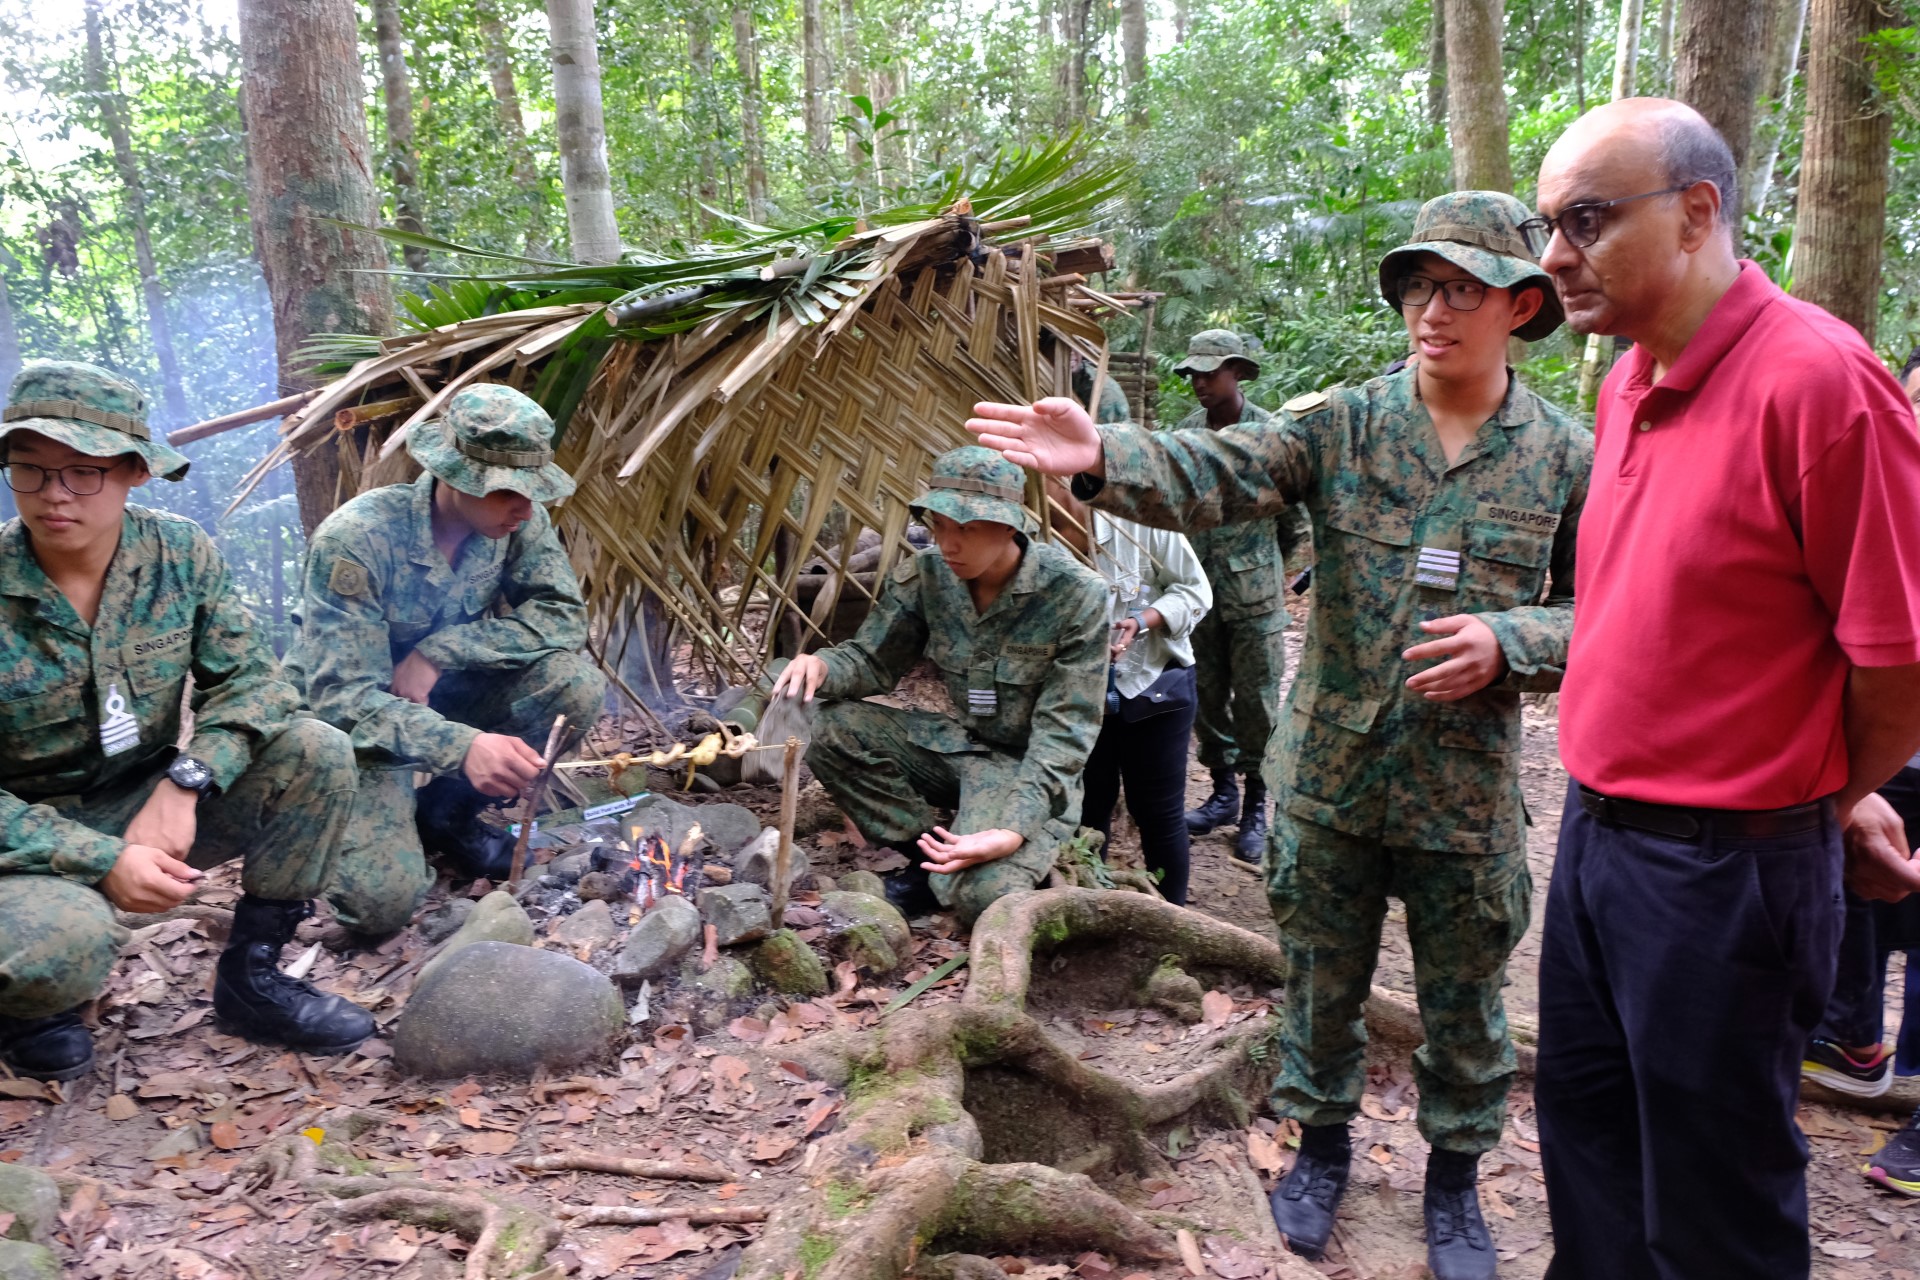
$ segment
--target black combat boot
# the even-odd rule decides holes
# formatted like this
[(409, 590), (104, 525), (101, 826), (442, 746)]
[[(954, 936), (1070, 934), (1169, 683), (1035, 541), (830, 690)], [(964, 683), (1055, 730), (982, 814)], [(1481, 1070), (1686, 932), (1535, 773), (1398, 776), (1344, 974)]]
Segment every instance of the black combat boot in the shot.
[(930, 886), (930, 874), (919, 865), (926, 856), (914, 845), (902, 846), (888, 845), (883, 847), (898, 852), (909, 859), (908, 866), (886, 874), (883, 878), (886, 900), (908, 918), (927, 915), (939, 910), (940, 906)]
[(1334, 1226), (1337, 1209), (1347, 1185), (1350, 1169), (1350, 1146), (1347, 1125), (1303, 1126), (1300, 1154), (1288, 1176), (1270, 1195), (1270, 1206), (1276, 1225), (1292, 1252), (1312, 1261), (1321, 1258)]
[(1494, 1244), (1482, 1214), (1477, 1193), (1478, 1155), (1434, 1149), (1430, 1154), (1425, 1179), (1423, 1211), (1428, 1252), (1428, 1266), (1436, 1280), (1493, 1280), (1497, 1273), (1497, 1259)]
[(376, 1024), (369, 1013), (342, 997), (321, 992), (308, 983), (282, 973), (278, 966), (282, 947), (292, 939), (299, 924), (314, 912), (310, 901), (276, 901), (245, 894), (236, 905), (230, 941), (217, 961), (212, 1003), (217, 1018), (235, 1033), (255, 1042), (283, 1045), (314, 1054), (340, 1054), (354, 1049), (372, 1034)]
[(1240, 796), (1233, 769), (1211, 770), (1214, 791), (1197, 809), (1186, 812), (1185, 819), (1190, 835), (1203, 835), (1233, 821), (1239, 810)]
[(417, 791), (415, 821), (424, 852), (444, 859), (457, 876), (503, 882), (510, 873), (516, 837), (504, 828), (481, 822), (479, 814), (493, 802), (471, 785), (463, 775), (455, 774), (436, 778)]
[(1238, 861), (1260, 865), (1266, 847), (1268, 830), (1267, 791), (1264, 782), (1258, 774), (1250, 773), (1246, 780), (1244, 805), (1241, 812), (1239, 832), (1235, 839), (1233, 855)]
[(24, 1019), (0, 1016), (0, 1061), (18, 1075), (45, 1081), (68, 1081), (85, 1074), (94, 1061), (93, 1040), (77, 1009), (42, 1018)]

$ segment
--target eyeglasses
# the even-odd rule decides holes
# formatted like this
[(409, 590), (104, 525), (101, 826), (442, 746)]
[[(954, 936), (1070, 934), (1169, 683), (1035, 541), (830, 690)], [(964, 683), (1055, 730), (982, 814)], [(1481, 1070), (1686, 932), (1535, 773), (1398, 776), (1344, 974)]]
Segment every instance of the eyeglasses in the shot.
[(16, 493), (30, 494), (40, 492), (52, 478), (58, 478), (67, 490), (75, 496), (90, 496), (101, 492), (106, 475), (118, 467), (123, 459), (105, 467), (90, 465), (74, 465), (53, 468), (21, 463), (7, 464), (4, 468), (9, 488)]
[(1654, 191), (1598, 202), (1589, 202), (1572, 205), (1553, 217), (1540, 216), (1521, 222), (1518, 229), (1536, 253), (1544, 253), (1556, 229), (1569, 244), (1577, 248), (1587, 248), (1597, 241), (1605, 227), (1607, 211), (1619, 205), (1672, 194), (1687, 190), (1696, 183), (1689, 182)]
[(1449, 307), (1456, 311), (1469, 312), (1479, 308), (1486, 296), (1488, 286), (1477, 280), (1454, 279), (1442, 282), (1421, 275), (1407, 275), (1398, 281), (1396, 289), (1400, 304), (1405, 307), (1422, 307), (1429, 303), (1437, 292), (1442, 292)]

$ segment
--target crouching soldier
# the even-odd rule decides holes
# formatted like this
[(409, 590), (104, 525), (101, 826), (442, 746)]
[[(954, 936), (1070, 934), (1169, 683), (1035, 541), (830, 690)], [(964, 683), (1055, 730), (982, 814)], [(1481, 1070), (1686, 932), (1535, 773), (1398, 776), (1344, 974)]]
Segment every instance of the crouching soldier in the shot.
[[(554, 716), (584, 729), (596, 721), (606, 679), (576, 652), (587, 642), (587, 615), (576, 578), (542, 504), (567, 497), (575, 484), (552, 460), (552, 420), (534, 401), (505, 386), (477, 384), (451, 396), (442, 418), (414, 425), (406, 447), (426, 471), (416, 481), (362, 493), (328, 517), (314, 533), (306, 562), (299, 633), (285, 666), (317, 715), (351, 735), (360, 771), (359, 796), (329, 900), (344, 931), (327, 939), (334, 946), (369, 942), (403, 928), (432, 882), (423, 851), (444, 855), (465, 876), (503, 878), (510, 867), (512, 838), (478, 819), (489, 797), (512, 797), (534, 779)], [(434, 776), (416, 792), (414, 771)]]
[[(149, 436), (140, 389), (110, 371), (82, 363), (54, 362), (31, 365), (16, 377), (0, 426), (0, 456), (20, 514), (0, 527), (0, 830), (0, 1061), (22, 1076), (65, 1081), (88, 1071), (94, 1049), (78, 1010), (100, 992), (126, 936), (112, 911), (157, 912), (180, 904), (209, 867), (242, 856), (242, 890), (228, 944), (216, 963), (213, 1002), (218, 1019), (247, 1038), (317, 1053), (346, 1053), (375, 1029), (366, 1011), (278, 971), (279, 953), (328, 881), (353, 798), (355, 776), (346, 735), (298, 715), (299, 695), (279, 675), (212, 542), (194, 522), (129, 504), (128, 494), (155, 474), (174, 481), (188, 473), (188, 459)], [(186, 748), (176, 750), (188, 678), (194, 722)]]
[[(1081, 773), (1101, 728), (1108, 654), (1106, 587), (1100, 578), (1056, 546), (1029, 542), (1036, 526), (1021, 504), (1025, 480), (1020, 468), (975, 445), (941, 454), (913, 514), (927, 525), (936, 543), (895, 568), (867, 619), (853, 640), (793, 660), (772, 686), (775, 695), (828, 699), (814, 720), (807, 762), (824, 788), (869, 840), (907, 855), (911, 865), (888, 878), (888, 897), (909, 913), (929, 910), (936, 899), (968, 924), (1002, 895), (1035, 887), (1053, 865), (1059, 844), (1073, 835), (1081, 805)], [(887, 693), (924, 656), (939, 669), (955, 710), (952, 714), (897, 709), (860, 700)], [(956, 809), (951, 829), (935, 825), (935, 807)]]

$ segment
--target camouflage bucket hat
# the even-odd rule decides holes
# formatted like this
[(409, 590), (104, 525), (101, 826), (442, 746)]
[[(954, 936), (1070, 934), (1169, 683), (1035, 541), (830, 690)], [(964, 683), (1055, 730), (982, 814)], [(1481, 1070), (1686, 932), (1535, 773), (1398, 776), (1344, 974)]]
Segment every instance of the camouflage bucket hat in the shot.
[(1514, 335), (1532, 343), (1546, 337), (1562, 324), (1564, 314), (1551, 277), (1541, 266), (1519, 225), (1532, 216), (1521, 202), (1507, 193), (1492, 191), (1458, 191), (1434, 198), (1423, 205), (1414, 225), (1411, 241), (1386, 253), (1379, 266), (1379, 290), (1390, 305), (1399, 307), (1395, 285), (1406, 274), (1415, 255), (1430, 252), (1467, 271), (1489, 286), (1507, 288), (1538, 282), (1544, 302), (1537, 316), (1516, 330)]
[(495, 383), (465, 387), (449, 399), (440, 418), (416, 424), (409, 433), (408, 450), (426, 470), (461, 492), (480, 497), (503, 490), (519, 493), (540, 504), (572, 495), (576, 483), (553, 462), (552, 419), (536, 402), (518, 391)]
[(1037, 532), (1037, 523), (1022, 504), (1026, 487), (1024, 470), (995, 451), (981, 446), (964, 446), (936, 457), (927, 490), (915, 499), (910, 510), (921, 519), (924, 512), (935, 512), (958, 522), (994, 521), (1028, 534)]
[(1187, 355), (1173, 370), (1178, 375), (1212, 372), (1230, 361), (1237, 360), (1245, 364), (1249, 372), (1245, 375), (1248, 380), (1259, 375), (1259, 365), (1250, 357), (1246, 342), (1239, 334), (1223, 329), (1211, 329), (1195, 334), (1189, 341)]
[(145, 396), (133, 382), (107, 369), (83, 362), (49, 361), (28, 365), (15, 377), (0, 422), (0, 458), (5, 454), (4, 438), (19, 430), (39, 434), (94, 458), (110, 458), (132, 453), (142, 458), (151, 474), (175, 482), (189, 473), (189, 459), (153, 436), (146, 422)]

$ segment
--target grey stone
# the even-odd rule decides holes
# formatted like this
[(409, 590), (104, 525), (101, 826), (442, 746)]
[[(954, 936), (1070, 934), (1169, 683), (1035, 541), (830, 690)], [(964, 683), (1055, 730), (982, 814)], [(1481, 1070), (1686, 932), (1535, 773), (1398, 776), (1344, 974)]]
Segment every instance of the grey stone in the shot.
[(581, 876), (576, 885), (576, 894), (584, 901), (611, 901), (625, 896), (622, 873), (608, 871), (590, 871)]
[(556, 885), (569, 886), (576, 884), (591, 867), (592, 851), (588, 850), (565, 853), (549, 862), (544, 869), (544, 875), (553, 880)]
[(191, 1121), (178, 1128), (170, 1131), (154, 1143), (145, 1154), (149, 1160), (158, 1160), (186, 1155), (206, 1146), (206, 1135), (203, 1127), (198, 1121)]
[(602, 900), (588, 902), (578, 911), (562, 919), (551, 931), (551, 937), (571, 949), (587, 946), (596, 949), (613, 941), (618, 934), (608, 903)]
[(50, 1243), (58, 1221), (61, 1204), (59, 1188), (50, 1176), (37, 1167), (17, 1164), (0, 1164), (0, 1212), (15, 1214), (13, 1225), (4, 1233), (7, 1238), (39, 1244)]
[(751, 996), (755, 988), (753, 973), (745, 963), (730, 955), (721, 955), (710, 968), (699, 970), (697, 959), (685, 967), (692, 972), (688, 985), (695, 990), (710, 996), (730, 1001)]
[(415, 987), (395, 1026), (395, 1062), (403, 1071), (432, 1080), (497, 1072), (525, 1078), (540, 1070), (558, 1070), (605, 1055), (624, 1025), (625, 1009), (612, 981), (595, 970), (557, 952), (482, 940), (450, 957)]
[(814, 891), (824, 893), (832, 892), (840, 887), (832, 876), (815, 871), (812, 876), (811, 886)]
[(690, 829), (698, 820), (696, 810), (655, 792), (644, 800), (625, 816), (628, 826), (638, 826), (645, 832), (659, 835), (668, 845), (671, 850), (677, 853)]
[(1190, 1025), (1201, 1021), (1204, 1015), (1203, 1000), (1205, 990), (1198, 980), (1171, 962), (1163, 962), (1148, 979), (1143, 993), (1148, 1004), (1171, 1013)]
[[(776, 862), (779, 842), (779, 831), (768, 827), (734, 856), (732, 867), (732, 883), (752, 883), (771, 891), (774, 887)], [(788, 882), (789, 889), (812, 874), (810, 858), (803, 847), (796, 843), (791, 846)]]
[(857, 892), (841, 890), (821, 896), (820, 910), (827, 918), (835, 941), (855, 963), (879, 973), (891, 972), (910, 960), (914, 951), (911, 931), (901, 913), (883, 898)]
[(751, 811), (740, 805), (723, 803), (702, 805), (693, 810), (694, 819), (699, 823), (709, 844), (724, 858), (731, 858), (747, 845), (760, 836), (762, 828), (759, 818)]
[(469, 917), (475, 905), (472, 899), (462, 897), (448, 899), (421, 918), (418, 925), (419, 932), (424, 940), (431, 945), (440, 943), (455, 934)]
[(62, 1268), (56, 1255), (48, 1248), (42, 1245), (9, 1239), (0, 1240), (0, 1280), (61, 1280)]
[(756, 946), (751, 953), (751, 968), (762, 984), (779, 993), (809, 997), (825, 996), (830, 989), (826, 969), (820, 957), (792, 929), (781, 929)]
[(699, 913), (705, 922), (715, 927), (719, 946), (730, 946), (763, 939), (772, 931), (771, 902), (766, 890), (755, 884), (731, 884), (703, 889), (698, 898)]
[(644, 980), (661, 978), (673, 970), (680, 960), (699, 943), (702, 932), (700, 915), (697, 909), (683, 897), (669, 896), (654, 907), (632, 928), (613, 972), (614, 979), (629, 989), (636, 987)]
[(535, 934), (532, 920), (510, 894), (503, 890), (494, 890), (478, 901), (462, 925), (424, 966), (416, 983), (416, 990), (460, 951), (483, 942), (494, 942), (531, 947)]
[(885, 900), (885, 885), (880, 876), (868, 870), (855, 870), (839, 875), (835, 888), (840, 891), (864, 894)]

